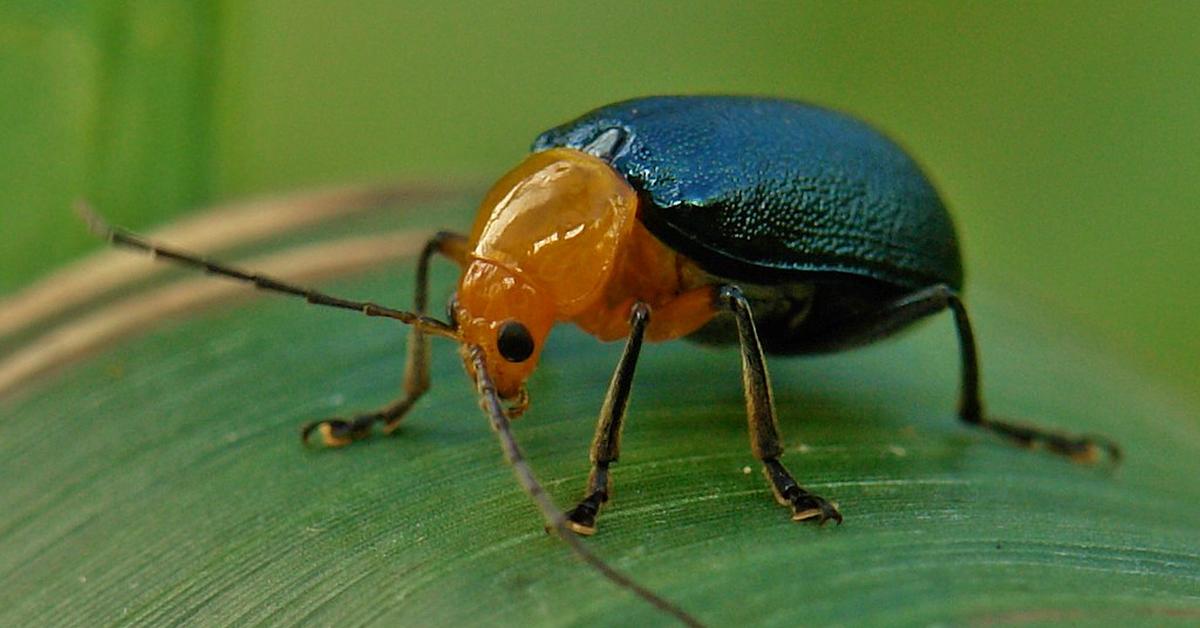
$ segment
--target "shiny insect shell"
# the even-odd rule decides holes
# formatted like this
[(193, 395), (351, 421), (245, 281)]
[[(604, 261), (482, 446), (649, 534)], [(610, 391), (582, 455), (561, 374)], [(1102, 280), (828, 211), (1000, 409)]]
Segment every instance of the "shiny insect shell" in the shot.
[[(469, 373), (479, 378), (471, 347), (481, 351), (481, 363), (512, 416), (523, 412), (529, 400), (523, 384), (537, 363), (550, 328), (567, 321), (604, 340), (629, 339), (603, 406), (591, 452), (593, 467), (583, 499), (567, 515), (570, 528), (589, 535), (610, 492), (610, 468), (619, 455), (621, 425), (642, 340), (659, 341), (683, 337), (707, 343), (737, 343), (742, 356), (751, 445), (778, 500), (791, 509), (793, 520), (843, 520), (834, 504), (803, 489), (778, 460), (783, 453), (763, 353), (798, 354), (838, 351), (880, 339), (942, 309), (952, 309), (960, 341), (963, 379), (959, 412), (961, 419), (1026, 444), (1039, 444), (1079, 460), (1093, 460), (1102, 448), (1117, 457), (1113, 444), (987, 419), (981, 402), (974, 337), (959, 293), (964, 277), (953, 223), (933, 186), (905, 151), (866, 124), (839, 113), (793, 101), (743, 97), (657, 97), (628, 101), (601, 108), (538, 136), (531, 157), (500, 179), (487, 195), (469, 235), (438, 234), (425, 253), (442, 253), (464, 268), (450, 311)], [(362, 420), (321, 424), (327, 444), (339, 444), (364, 434), (370, 424)], [(425, 368), (410, 360), (410, 371)], [(390, 429), (398, 417), (383, 419)]]
[[(990, 418), (982, 406), (974, 335), (960, 293), (964, 277), (954, 227), (941, 199), (915, 162), (895, 144), (863, 122), (833, 111), (780, 98), (682, 96), (641, 98), (603, 107), (537, 137), (531, 155), (489, 190), (469, 234), (439, 233), (428, 242), (418, 261), (414, 312), (338, 298), (174, 251), (91, 218), (94, 228), (117, 244), (153, 251), (163, 257), (317, 303), (392, 318), (411, 325), (402, 398), (377, 412), (310, 423), (301, 430), (306, 439), (316, 431), (328, 446), (341, 446), (368, 435), (377, 422), (390, 433), (429, 386), (428, 335), (457, 340), (466, 369), (476, 383), (482, 405), (524, 489), (539, 506), (550, 527), (605, 576), (689, 624), (696, 620), (592, 556), (571, 533), (591, 534), (611, 491), (610, 465), (618, 460), (622, 426), (642, 343), (685, 337), (699, 342), (736, 344), (740, 351), (751, 447), (775, 496), (796, 521), (843, 521), (835, 504), (802, 488), (780, 461), (783, 450), (763, 354), (803, 354), (836, 351), (872, 342), (946, 308), (952, 311), (960, 346), (961, 384), (958, 413), (962, 420), (1026, 445), (1038, 445), (1081, 462), (1096, 460), (1102, 450), (1117, 461), (1120, 449), (1105, 439), (1072, 436)], [(602, 408), (590, 452), (592, 468), (581, 501), (564, 515), (540, 488), (508, 426), (530, 404), (524, 383), (537, 364), (551, 327), (567, 321), (604, 340), (626, 340)], [(445, 322), (426, 316), (429, 263), (436, 254), (450, 259), (463, 270)]]

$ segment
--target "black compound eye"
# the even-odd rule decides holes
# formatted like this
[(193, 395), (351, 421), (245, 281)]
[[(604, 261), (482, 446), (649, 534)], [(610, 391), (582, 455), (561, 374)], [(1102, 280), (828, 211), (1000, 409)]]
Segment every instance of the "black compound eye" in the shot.
[(527, 327), (515, 320), (510, 320), (503, 323), (499, 330), (497, 340), (497, 348), (504, 359), (511, 362), (523, 362), (531, 356), (534, 350), (534, 342)]

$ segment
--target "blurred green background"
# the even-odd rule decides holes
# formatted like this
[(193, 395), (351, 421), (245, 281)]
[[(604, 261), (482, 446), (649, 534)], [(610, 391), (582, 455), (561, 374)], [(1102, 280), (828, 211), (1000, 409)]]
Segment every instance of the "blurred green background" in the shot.
[(115, 220), (134, 228), (147, 228), (210, 202), (331, 183), (398, 179), (489, 180), (520, 160), (534, 134), (602, 103), (654, 93), (736, 92), (793, 96), (850, 111), (875, 123), (906, 145), (929, 170), (958, 219), (971, 278), (1078, 325), (1063, 332), (1091, 337), (1194, 398), (1200, 382), (1200, 337), (1195, 333), (1200, 241), (1197, 212), (1200, 201), (1200, 3), (992, 3), (610, 2), (597, 3), (483, 2), (91, 2), (4, 0), (0, 7), (0, 295), (8, 294), (96, 246), (68, 211), (73, 198), (86, 195)]

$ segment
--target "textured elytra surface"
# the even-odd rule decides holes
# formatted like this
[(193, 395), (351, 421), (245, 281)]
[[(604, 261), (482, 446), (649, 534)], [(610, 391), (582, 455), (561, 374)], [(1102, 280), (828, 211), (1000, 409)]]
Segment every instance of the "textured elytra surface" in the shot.
[[(304, 449), (295, 430), (306, 419), (383, 404), (398, 390), (404, 331), (386, 323), (270, 297), (156, 328), (0, 402), (0, 556), (0, 625), (94, 625), (98, 623), (234, 623), (374, 625), (624, 625), (662, 622), (652, 609), (593, 574), (543, 530), (536, 511), (517, 487), (474, 400), (452, 344), (434, 340), (433, 388), (396, 436), (365, 441), (343, 450)], [(835, 357), (770, 361), (787, 453), (784, 459), (805, 486), (836, 501), (847, 519), (841, 527), (798, 525), (775, 503), (747, 447), (736, 350), (710, 350), (681, 342), (647, 346), (635, 381), (621, 462), (614, 467), (615, 495), (588, 544), (612, 563), (714, 625), (897, 624), (1126, 620), (1195, 622), (1200, 616), (1200, 551), (1194, 535), (1200, 524), (1200, 441), (1195, 408), (1181, 405), (1103, 351), (1079, 347), (1046, 312), (1013, 309), (1013, 300), (985, 289), (973, 291), (988, 402), (1002, 415), (1112, 436), (1125, 446), (1128, 459), (1117, 471), (1077, 466), (1038, 452), (1027, 452), (958, 425), (953, 414), (957, 361), (952, 329), (946, 314), (895, 342)], [(534, 406), (514, 427), (533, 466), (561, 506), (579, 497), (587, 477), (587, 443), (619, 349), (566, 329), (555, 331), (531, 387)], [(403, 304), (411, 300), (411, 268), (403, 265), (328, 286), (333, 292)], [(445, 295), (454, 272), (437, 264), (434, 295)]]
[(916, 163), (895, 144), (865, 124), (840, 113), (792, 101), (755, 97), (647, 97), (606, 106), (542, 134), (534, 141), (534, 151), (556, 146), (581, 148), (609, 129), (621, 129), (627, 138), (612, 163), (650, 202), (642, 208), (642, 219), (658, 237), (721, 276), (757, 281), (794, 279), (798, 272), (838, 272), (878, 279), (911, 289), (944, 282), (956, 288), (961, 287), (962, 271), (954, 227), (938, 195)]

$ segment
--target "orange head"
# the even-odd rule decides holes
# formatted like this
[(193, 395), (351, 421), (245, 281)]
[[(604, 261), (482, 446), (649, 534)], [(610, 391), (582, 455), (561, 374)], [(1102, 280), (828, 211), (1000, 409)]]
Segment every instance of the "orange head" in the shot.
[(478, 346), (485, 352), (487, 369), (502, 399), (511, 400), (521, 396), (524, 383), (536, 366), (545, 340), (554, 322), (555, 307), (533, 285), (507, 269), (485, 260), (476, 260), (469, 264), (461, 279), (453, 313), (463, 344), (463, 355), (469, 372), (474, 376), (473, 366), (468, 353), (469, 346)]
[[(486, 196), (471, 232), (469, 261), (459, 283), (453, 315), (465, 347), (478, 346), (485, 352), (487, 369), (501, 397), (510, 400), (522, 397), (524, 382), (533, 371), (551, 327), (558, 320), (569, 319), (594, 306), (614, 268), (620, 246), (636, 222), (637, 193), (608, 164), (591, 155), (571, 149), (554, 149), (534, 154), (498, 181)], [(473, 371), (472, 360), (466, 359), (468, 372)]]

